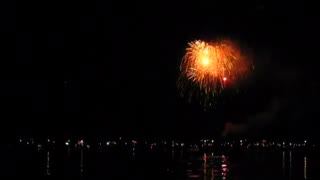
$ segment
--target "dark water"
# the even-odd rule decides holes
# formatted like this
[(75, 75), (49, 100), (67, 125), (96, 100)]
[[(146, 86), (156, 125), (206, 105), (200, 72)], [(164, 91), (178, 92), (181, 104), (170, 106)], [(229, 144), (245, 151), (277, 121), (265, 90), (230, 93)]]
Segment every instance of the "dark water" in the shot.
[(316, 151), (288, 150), (239, 150), (233, 151), (223, 150), (196, 150), (188, 148), (180, 148), (176, 149), (168, 148), (117, 148), (103, 148), (99, 147), (91, 148), (62, 147), (58, 148), (49, 147), (45, 148), (18, 146), (11, 145), (7, 150), (2, 153), (2, 167), (1, 179), (10, 179), (13, 177), (49, 179), (113, 179), (117, 180), (132, 179), (200, 179), (204, 180), (223, 179), (243, 180), (254, 179), (285, 179), (299, 180), (308, 179), (320, 179), (320, 171), (319, 167), (320, 157)]

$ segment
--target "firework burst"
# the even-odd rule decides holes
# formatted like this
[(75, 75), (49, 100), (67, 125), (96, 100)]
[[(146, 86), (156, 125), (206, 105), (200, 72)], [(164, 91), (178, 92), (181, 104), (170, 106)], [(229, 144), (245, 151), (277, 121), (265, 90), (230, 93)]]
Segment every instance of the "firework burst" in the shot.
[(226, 88), (234, 86), (240, 78), (247, 73), (249, 69), (249, 65), (246, 58), (241, 54), (240, 49), (233, 43), (231, 41), (225, 40), (214, 42), (207, 42), (198, 40), (196, 41), (190, 42), (185, 55), (182, 60), (180, 66), (180, 75), (178, 81), (178, 87), (182, 96), (188, 95), (190, 99), (196, 94), (207, 97), (206, 100), (210, 97), (212, 97), (221, 92)]

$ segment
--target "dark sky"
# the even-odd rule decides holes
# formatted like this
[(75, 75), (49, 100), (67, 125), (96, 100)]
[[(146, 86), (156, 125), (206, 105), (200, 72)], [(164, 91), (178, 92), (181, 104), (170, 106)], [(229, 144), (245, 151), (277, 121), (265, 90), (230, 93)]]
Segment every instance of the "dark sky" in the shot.
[[(316, 10), (312, 4), (274, 3), (267, 1), (252, 1), (248, 2), (218, 1), (190, 3), (158, 3), (154, 2), (142, 3), (115, 3), (111, 1), (76, 2), (67, 4), (52, 3), (12, 2), (1, 5), (1, 41), (4, 46), (1, 61), (1, 120), (3, 132), (11, 134), (31, 134), (45, 136), (49, 134), (64, 136), (76, 134), (105, 136), (180, 137), (195, 137), (207, 135), (236, 135), (288, 137), (298, 137), (311, 136), (320, 132), (315, 124), (318, 119), (319, 90), (318, 67), (319, 55), (318, 51), (320, 38)], [(226, 37), (234, 39), (250, 50), (255, 58), (255, 69), (242, 92), (218, 105), (213, 110), (205, 111), (196, 103), (189, 104), (178, 97), (176, 85), (179, 63), (188, 42), (197, 39), (211, 40), (218, 37)]]

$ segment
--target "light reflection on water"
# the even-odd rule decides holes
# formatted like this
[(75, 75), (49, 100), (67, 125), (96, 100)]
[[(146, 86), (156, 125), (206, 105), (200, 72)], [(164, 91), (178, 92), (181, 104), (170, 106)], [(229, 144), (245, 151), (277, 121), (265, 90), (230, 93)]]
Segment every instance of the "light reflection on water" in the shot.
[(213, 154), (214, 153), (208, 153), (212, 155), (208, 155), (207, 153), (204, 153), (202, 157), (203, 158), (195, 158), (189, 157), (188, 161), (185, 162), (190, 166), (186, 169), (186, 174), (188, 178), (193, 179), (201, 179), (206, 180), (211, 179), (209, 180), (216, 179), (227, 179), (229, 171), (228, 161), (226, 157), (222, 155), (223, 156), (213, 156)]
[(304, 179), (307, 179), (307, 158), (308, 157), (304, 156)]
[(83, 150), (81, 147), (81, 151), (80, 149), (81, 152), (80, 163), (80, 174), (82, 177), (83, 173)]
[(50, 151), (47, 151), (47, 154), (46, 159), (47, 157), (46, 162), (46, 174), (49, 175), (50, 175)]
[[(67, 158), (63, 161), (58, 161), (61, 154), (54, 149), (47, 150), (43, 148), (43, 154), (36, 149), (30, 154), (24, 154), (24, 156), (31, 156), (32, 162), (28, 162), (22, 158), (14, 161), (17, 164), (24, 164), (26, 169), (34, 169), (36, 175), (45, 173), (38, 165), (45, 169), (46, 176), (64, 177), (66, 175), (57, 168), (63, 166), (63, 171), (70, 172), (71, 176), (89, 176), (99, 174), (115, 177), (122, 176), (121, 172), (132, 172), (127, 176), (132, 176), (132, 179), (139, 179), (150, 176), (161, 177), (169, 179), (201, 179), (205, 180), (222, 179), (253, 179), (266, 176), (281, 179), (314, 179), (311, 177), (319, 177), (319, 175), (313, 176), (310, 175), (311, 171), (310, 166), (312, 166), (312, 155), (303, 152), (287, 151), (265, 152), (244, 152), (234, 155), (227, 154), (223, 155), (218, 152), (201, 152), (199, 151), (193, 152), (186, 149), (174, 149), (170, 151), (154, 150), (141, 151), (137, 147), (129, 149), (126, 156), (126, 151), (114, 151), (80, 148), (76, 149), (68, 147), (63, 150)], [(121, 167), (121, 170), (115, 171), (116, 167)], [(134, 173), (138, 170), (142, 170), (140, 174)], [(20, 169), (14, 169), (13, 171), (18, 173)], [(318, 164), (313, 159), (313, 166)], [(140, 175), (147, 174), (146, 176)]]
[(292, 151), (289, 151), (289, 179), (292, 179)]
[(285, 151), (282, 151), (282, 175), (285, 176), (285, 166), (286, 168), (285, 163)]

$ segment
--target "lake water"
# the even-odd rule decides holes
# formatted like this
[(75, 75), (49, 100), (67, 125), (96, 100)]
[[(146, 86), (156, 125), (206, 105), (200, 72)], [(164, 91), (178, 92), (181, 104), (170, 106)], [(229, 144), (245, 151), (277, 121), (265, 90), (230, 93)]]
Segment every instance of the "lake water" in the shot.
[(113, 179), (117, 180), (166, 179), (199, 179), (203, 180), (224, 179), (240, 180), (257, 179), (261, 180), (268, 179), (290, 179), (294, 180), (315, 179), (320, 179), (320, 168), (319, 170), (320, 157), (318, 151), (294, 150), (232, 150), (234, 151), (217, 149), (205, 150), (199, 150), (190, 148), (140, 147), (93, 147), (48, 147), (26, 146), (10, 145), (2, 154), (2, 164), (3, 166), (1, 176), (7, 179), (14, 177), (49, 179)]

